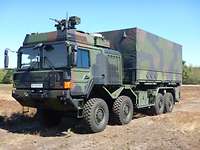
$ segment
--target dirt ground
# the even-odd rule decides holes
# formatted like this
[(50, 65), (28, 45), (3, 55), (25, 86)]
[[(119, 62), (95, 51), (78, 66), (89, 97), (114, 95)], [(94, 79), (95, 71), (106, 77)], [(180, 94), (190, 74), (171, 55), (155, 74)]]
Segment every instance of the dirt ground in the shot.
[(15, 101), (11, 97), (11, 85), (0, 85), (0, 150), (10, 150), (27, 149), (32, 150), (40, 149), (38, 150), (51, 149), (59, 150), (66, 149), (76, 149), (74, 150), (83, 149), (85, 150), (90, 149), (108, 149), (112, 150), (114, 149), (119, 150), (123, 149), (138, 150), (152, 150), (156, 149), (163, 150), (200, 150), (200, 86), (182, 86), (182, 98), (181, 102), (177, 103), (173, 112), (171, 113), (165, 114), (158, 116), (150, 116), (143, 114), (137, 113), (129, 124), (124, 126), (110, 125), (102, 132), (93, 134), (88, 134), (83, 130), (79, 120), (68, 118), (64, 118), (61, 124), (54, 128), (48, 129), (40, 126), (37, 120), (33, 116), (35, 110), (33, 109), (26, 115), (22, 115), (22, 107)]

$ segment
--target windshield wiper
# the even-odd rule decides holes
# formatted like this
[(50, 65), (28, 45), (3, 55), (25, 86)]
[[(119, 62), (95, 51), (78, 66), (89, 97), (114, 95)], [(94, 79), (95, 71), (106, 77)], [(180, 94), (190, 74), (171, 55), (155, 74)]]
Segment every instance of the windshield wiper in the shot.
[(47, 62), (49, 66), (54, 72), (55, 70), (55, 68), (51, 61), (47, 58), (49, 57), (44, 56), (44, 60), (46, 62), (45, 60), (47, 60)]
[(36, 61), (30, 64), (30, 65), (26, 70), (30, 71), (30, 70), (34, 69), (34, 66), (39, 62)]

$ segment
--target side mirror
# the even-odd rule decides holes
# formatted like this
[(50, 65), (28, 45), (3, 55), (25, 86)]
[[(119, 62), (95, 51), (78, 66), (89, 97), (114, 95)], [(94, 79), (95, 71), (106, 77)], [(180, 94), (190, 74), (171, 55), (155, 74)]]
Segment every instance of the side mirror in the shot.
[(72, 60), (71, 65), (73, 66), (77, 66), (77, 52), (78, 48), (77, 45), (73, 45), (75, 46), (72, 46), (72, 53), (71, 51), (72, 55)]
[(8, 53), (8, 49), (6, 48), (4, 52), (4, 69), (7, 69), (9, 64), (9, 58)]

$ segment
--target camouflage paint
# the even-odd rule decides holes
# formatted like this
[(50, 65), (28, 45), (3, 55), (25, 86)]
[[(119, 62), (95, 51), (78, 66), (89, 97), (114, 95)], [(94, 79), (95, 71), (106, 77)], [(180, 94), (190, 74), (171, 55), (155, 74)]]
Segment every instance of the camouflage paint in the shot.
[(71, 29), (67, 31), (57, 31), (42, 33), (37, 33), (27, 34), (23, 43), (23, 45), (27, 45), (39, 43), (55, 42), (62, 41), (69, 41), (84, 44), (93, 46), (97, 46), (109, 48), (110, 46), (109, 40), (108, 42), (107, 40), (100, 38), (102, 37), (96, 37), (88, 33), (83, 33), (85, 32), (78, 31), (74, 29)]
[(121, 52), (123, 58), (124, 68), (124, 82), (131, 84), (135, 82), (145, 81), (163, 81), (182, 82), (182, 49), (181, 45), (175, 43), (162, 38), (158, 36), (148, 32), (142, 30), (137, 28), (132, 28), (130, 29), (126, 29), (104, 32), (102, 33), (106, 39), (110, 41), (111, 45), (111, 48), (115, 49)]
[[(87, 94), (86, 92), (88, 87), (91, 80), (93, 80), (93, 84), (98, 85), (122, 85), (122, 68), (121, 64), (122, 64), (121, 60), (121, 56), (119, 52), (113, 50), (109, 50), (104, 48), (97, 48), (89, 46), (82, 44), (78, 44), (79, 47), (83, 49), (88, 50), (90, 55), (90, 68), (77, 68), (75, 67), (71, 69), (71, 79), (74, 85), (72, 89), (71, 90), (72, 95), (82, 95)], [(87, 79), (84, 77), (88, 77)]]

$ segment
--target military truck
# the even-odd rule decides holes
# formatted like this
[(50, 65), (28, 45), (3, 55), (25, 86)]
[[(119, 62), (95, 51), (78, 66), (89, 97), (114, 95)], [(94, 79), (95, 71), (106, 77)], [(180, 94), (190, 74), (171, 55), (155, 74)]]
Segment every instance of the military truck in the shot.
[(49, 125), (56, 125), (64, 115), (74, 116), (83, 120), (86, 129), (91, 132), (99, 132), (104, 130), (109, 120), (121, 125), (127, 124), (132, 120), (134, 111), (143, 108), (151, 112), (156, 115), (173, 111), (174, 103), (180, 99), (180, 88), (182, 81), (182, 46), (150, 33), (138, 28), (134, 28), (94, 33), (86, 33), (75, 28), (80, 22), (80, 18), (73, 16), (68, 19), (56, 20), (56, 31), (44, 33), (35, 33), (27, 34), (22, 45), (17, 52), (17, 68), (13, 76), (14, 88), (11, 95), (23, 106), (37, 108), (38, 112), (43, 117), (43, 122)]

